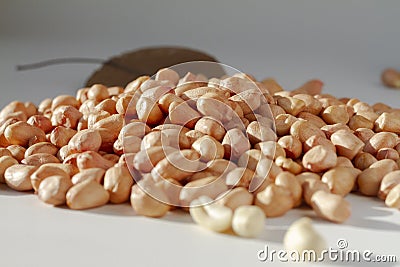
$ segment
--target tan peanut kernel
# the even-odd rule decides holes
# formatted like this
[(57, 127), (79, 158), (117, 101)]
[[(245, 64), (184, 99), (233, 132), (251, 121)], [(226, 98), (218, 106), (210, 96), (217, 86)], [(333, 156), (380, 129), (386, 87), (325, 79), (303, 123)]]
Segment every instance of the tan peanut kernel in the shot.
[(348, 167), (352, 168), (354, 167), (352, 161), (349, 159), (345, 157), (341, 156), (340, 156), (338, 157), (337, 158), (337, 162), (336, 167)]
[(362, 172), (356, 168), (348, 167), (336, 167), (331, 169), (327, 172), (322, 175), (321, 181), (327, 184), (331, 192), (339, 195), (344, 196), (351, 192), (356, 182), (357, 176)]
[(44, 179), (40, 184), (38, 191), (38, 195), (39, 199), (48, 204), (56, 206), (66, 204), (66, 195), (68, 191), (73, 185), (69, 177), (63, 176), (51, 176)]
[(222, 159), (224, 156), (224, 148), (222, 144), (220, 143), (214, 138), (210, 136), (203, 136), (195, 141), (192, 145), (192, 148), (200, 154), (200, 159), (206, 162), (216, 159)]
[(269, 184), (264, 191), (258, 193), (255, 198), (255, 205), (259, 206), (264, 212), (267, 217), (277, 217), (281, 216), (291, 209), (293, 208), (294, 202), (291, 196), (291, 193), (289, 189), (273, 184)]
[(224, 181), (215, 176), (212, 176), (193, 181), (188, 183), (181, 189), (179, 197), (180, 203), (182, 206), (186, 207), (190, 205), (192, 201), (201, 196), (206, 196), (212, 199), (216, 199), (217, 196), (224, 192), (228, 191), (228, 188)]
[(103, 183), (102, 182), (105, 172), (105, 170), (100, 168), (88, 168), (90, 169), (86, 169), (82, 170), (78, 173), (73, 176), (72, 175), (71, 181), (73, 184), (77, 184), (86, 180), (94, 180), (99, 183)]
[(253, 238), (259, 235), (263, 230), (265, 226), (265, 216), (262, 209), (257, 206), (251, 205), (244, 205), (235, 209), (232, 220), (232, 228), (234, 232), (238, 235), (242, 237)]
[(18, 164), (18, 161), (12, 157), (8, 156), (3, 156), (1, 157), (0, 158), (0, 183), (5, 183), (5, 173), (8, 168), (14, 165)]
[(390, 190), (385, 200), (385, 204), (389, 207), (400, 209), (400, 186), (398, 183), (395, 187)]
[[(163, 202), (168, 201), (168, 198), (165, 192), (163, 191), (160, 183), (156, 183), (151, 178), (144, 178), (132, 187), (130, 199), (132, 207), (138, 215), (143, 215), (149, 217), (162, 217), (167, 214), (171, 207)], [(142, 188), (147, 189), (144, 192)]]
[(355, 167), (361, 170), (364, 170), (368, 168), (374, 163), (378, 161), (372, 154), (364, 152), (360, 152), (362, 153), (357, 154), (353, 160), (354, 167)]
[(296, 178), (301, 185), (303, 185), (304, 182), (309, 179), (320, 180), (321, 178), (321, 176), (316, 173), (310, 172), (303, 172), (297, 175), (296, 174)]
[(357, 180), (358, 187), (360, 192), (365, 195), (370, 196), (377, 196), (380, 186), (382, 180), (385, 175), (389, 173), (398, 169), (399, 168), (395, 161), (388, 159), (384, 159), (371, 164), (371, 166), (360, 173)]
[(46, 137), (44, 132), (40, 129), (25, 122), (17, 122), (15, 123), (10, 125), (5, 129), (4, 134), (5, 137), (10, 144), (15, 145), (20, 145), (26, 147), (29, 143), (32, 140), (36, 138), (37, 142), (41, 142), (46, 141)]
[(320, 255), (327, 246), (325, 241), (321, 235), (315, 230), (311, 223), (311, 219), (306, 217), (297, 220), (290, 226), (285, 235), (283, 240), (284, 246), (287, 251), (297, 251), (300, 255), (305, 251), (314, 251), (316, 255)]
[(84, 130), (80, 131), (75, 135), (71, 138), (68, 144), (68, 148), (71, 153), (75, 153), (89, 151), (95, 151), (97, 152), (100, 148), (102, 143), (102, 139), (100, 134), (97, 130), (87, 129), (88, 130)]
[(384, 132), (379, 132), (381, 133), (377, 133), (370, 138), (366, 145), (364, 149), (364, 151), (369, 153), (372, 154), (376, 154), (380, 149), (385, 148), (392, 148), (396, 146), (398, 137), (396, 134), (392, 133)]
[(302, 183), (303, 195), (304, 200), (307, 204), (311, 206), (312, 198), (312, 197), (315, 193), (319, 191), (330, 192), (330, 190), (327, 184), (321, 181), (318, 176), (317, 178), (313, 178), (309, 177), (305, 178), (304, 182)]
[(32, 186), (30, 178), (31, 174), (38, 168), (34, 166), (23, 165), (21, 164), (17, 164), (11, 166), (7, 168), (4, 174), (4, 178), (7, 185), (11, 188), (18, 191), (29, 191), (33, 189)]
[(346, 130), (340, 130), (333, 133), (330, 138), (332, 142), (336, 147), (336, 148), (338, 155), (344, 156), (350, 159), (351, 160), (360, 152), (361, 152), (364, 147), (364, 143), (360, 140), (352, 133)]
[(88, 209), (98, 207), (106, 204), (109, 200), (109, 192), (103, 188), (104, 187), (95, 181), (92, 180), (88, 180), (72, 186), (68, 191), (66, 195), (66, 202), (69, 208), (73, 209), (78, 210)]
[(70, 174), (68, 173), (60, 167), (49, 164), (43, 164), (30, 176), (31, 182), (33, 189), (37, 192), (39, 188), (41, 182), (48, 177), (53, 176), (64, 176), (70, 179)]
[(299, 206), (302, 202), (302, 189), (301, 185), (297, 179), (295, 175), (289, 172), (280, 172), (275, 179), (275, 183), (276, 185), (284, 187), (290, 190), (292, 198), (294, 202), (294, 207), (295, 207)]
[(222, 141), (226, 133), (226, 131), (222, 125), (214, 119), (209, 117), (204, 117), (197, 121), (197, 122), (194, 129), (204, 134), (209, 135), (213, 137), (218, 141)]
[(285, 151), (286, 156), (291, 158), (294, 159), (299, 158), (302, 153), (302, 144), (297, 138), (290, 135), (286, 136), (284, 136), (279, 139), (278, 142), (278, 143)]
[(335, 152), (321, 145), (319, 145), (314, 147), (307, 152), (305, 154), (302, 161), (304, 167), (312, 171), (313, 172), (320, 172), (336, 166), (337, 162), (337, 156)]
[(233, 211), (225, 206), (219, 205), (216, 203), (212, 203), (212, 198), (205, 196), (201, 196), (190, 203), (190, 214), (193, 220), (198, 224), (203, 227), (212, 231), (219, 232), (223, 232), (227, 230), (231, 227), (232, 223)]
[(302, 143), (312, 136), (316, 135), (325, 138), (325, 135), (323, 131), (313, 124), (309, 122), (305, 121), (297, 120), (299, 121), (294, 122), (291, 127), (290, 130), (290, 134), (300, 140)]
[(134, 183), (133, 177), (131, 175), (127, 167), (123, 166), (114, 166), (106, 171), (104, 178), (104, 187), (110, 194), (110, 202), (116, 204), (122, 203), (128, 201), (130, 196), (131, 191), (130, 190)]
[(342, 123), (346, 124), (349, 120), (349, 116), (347, 112), (346, 107), (345, 105), (334, 105), (327, 107), (322, 113), (322, 117), (326, 123), (331, 124)]
[(275, 163), (278, 167), (280, 167), (284, 170), (288, 171), (296, 175), (297, 174), (301, 173), (303, 169), (303, 167), (298, 163), (289, 158), (285, 158), (285, 157), (280, 156), (276, 158)]
[(396, 186), (399, 184), (400, 184), (400, 171), (398, 170), (396, 171), (390, 172), (384, 176), (381, 182), (380, 187), (378, 194), (378, 197), (381, 199), (385, 199), (390, 191)]
[(341, 196), (323, 191), (324, 190), (320, 190), (315, 192), (311, 198), (311, 204), (314, 211), (321, 217), (332, 222), (341, 223), (348, 219), (351, 214), (350, 203)]
[(223, 192), (221, 198), (217, 197), (218, 201), (219, 204), (223, 205), (232, 209), (233, 210), (245, 205), (250, 205), (253, 203), (254, 197), (246, 188), (242, 187), (237, 187), (224, 194)]

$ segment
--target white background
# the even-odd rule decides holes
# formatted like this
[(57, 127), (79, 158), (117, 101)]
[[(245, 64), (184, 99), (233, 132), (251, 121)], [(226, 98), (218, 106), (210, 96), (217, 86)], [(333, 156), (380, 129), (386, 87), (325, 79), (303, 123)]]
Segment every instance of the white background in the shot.
[[(380, 72), (387, 67), (400, 67), (400, 1), (395, 1), (220, 1), (141, 1), (48, 1), (0, 0), (0, 106), (17, 99), (38, 103), (41, 99), (67, 93), (72, 94), (83, 85), (87, 77), (96, 69), (97, 65), (62, 65), (24, 72), (16, 72), (14, 66), (57, 57), (84, 57), (105, 58), (143, 46), (178, 45), (200, 49), (216, 56), (221, 62), (255, 75), (257, 78), (274, 77), (287, 89), (293, 89), (309, 79), (318, 78), (325, 82), (325, 92), (340, 96), (357, 97), (369, 103), (380, 101), (399, 107), (400, 91), (386, 89), (380, 83)], [(113, 206), (82, 212), (75, 212), (60, 208), (54, 209), (39, 202), (35, 196), (10, 192), (0, 185), (0, 266), (108, 266), (112, 265), (141, 266), (266, 266), (257, 260), (257, 252), (267, 244), (276, 249), (281, 248), (282, 237), (287, 226), (307, 211), (291, 211), (283, 218), (267, 220), (265, 233), (258, 240), (246, 240), (227, 235), (213, 234), (196, 227), (186, 215), (171, 215), (159, 221), (135, 216), (129, 205)], [(335, 248), (337, 239), (346, 237), (350, 249), (369, 249), (378, 254), (395, 254), (400, 259), (398, 246), (400, 239), (400, 212), (384, 208), (381, 201), (350, 195), (354, 215), (342, 226), (315, 219), (316, 228), (325, 236), (329, 245)]]

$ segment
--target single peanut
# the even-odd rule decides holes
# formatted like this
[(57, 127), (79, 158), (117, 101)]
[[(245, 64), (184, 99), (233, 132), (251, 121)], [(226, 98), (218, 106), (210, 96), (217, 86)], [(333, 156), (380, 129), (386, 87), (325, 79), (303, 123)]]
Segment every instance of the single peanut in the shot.
[(74, 184), (77, 184), (86, 180), (93, 180), (99, 183), (102, 183), (105, 172), (105, 170), (101, 168), (88, 168), (90, 169), (85, 169), (76, 174), (71, 178), (71, 182)]
[(92, 151), (89, 151), (78, 154), (77, 161), (77, 167), (81, 170), (91, 168), (100, 168), (107, 169), (111, 168), (114, 164), (110, 161), (105, 159), (99, 154), (96, 152)]
[(243, 132), (238, 129), (231, 129), (226, 132), (226, 133), (222, 142), (222, 144), (224, 148), (225, 158), (230, 159), (238, 159), (245, 151), (249, 150), (251, 146), (249, 141), (248, 139)]
[(282, 137), (278, 140), (278, 144), (284, 149), (285, 149), (285, 153), (287, 157), (294, 159), (299, 158), (302, 153), (302, 144), (296, 137), (289, 135), (288, 136), (284, 136)]
[(197, 122), (195, 126), (195, 130), (197, 130), (204, 134), (209, 135), (213, 137), (217, 140), (221, 142), (226, 133), (226, 131), (222, 125), (221, 124), (221, 123), (210, 117), (204, 117), (197, 121)]
[(7, 185), (11, 188), (18, 191), (29, 191), (33, 189), (32, 186), (30, 178), (31, 174), (38, 168), (34, 166), (23, 165), (21, 164), (17, 164), (11, 166), (7, 168), (4, 174), (4, 178)]
[(114, 166), (106, 171), (104, 178), (104, 187), (110, 194), (110, 202), (115, 204), (119, 204), (128, 201), (131, 193), (131, 187), (133, 186), (134, 182), (133, 178), (127, 167), (123, 166)]
[(327, 184), (331, 192), (338, 195), (345, 196), (352, 191), (356, 182), (357, 176), (362, 172), (356, 168), (346, 167), (335, 167), (322, 175), (321, 181)]
[(108, 202), (110, 197), (108, 191), (104, 189), (102, 185), (92, 180), (88, 180), (72, 186), (68, 191), (66, 195), (66, 202), (69, 208), (76, 210), (81, 210), (93, 208), (98, 207), (104, 205)]
[(354, 166), (355, 167), (361, 170), (364, 170), (368, 168), (374, 163), (378, 161), (374, 156), (369, 153), (364, 152), (360, 152), (362, 153), (357, 154), (353, 160)]
[(312, 197), (315, 193), (319, 191), (330, 192), (330, 190), (327, 184), (323, 182), (319, 178), (313, 178), (309, 177), (305, 179), (306, 180), (302, 183), (303, 195), (304, 201), (309, 205), (311, 206), (312, 201)]
[(48, 163), (60, 163), (59, 159), (55, 156), (51, 154), (43, 153), (39, 153), (28, 156), (20, 162), (27, 165), (38, 166)]
[(400, 209), (400, 186), (399, 184), (390, 190), (385, 200), (385, 203), (388, 207)]
[(8, 156), (4, 156), (0, 157), (0, 183), (5, 183), (5, 176), (4, 176), (7, 169), (12, 166), (18, 164), (18, 161), (12, 157)]
[(68, 144), (68, 148), (71, 153), (75, 153), (89, 151), (93, 151), (97, 152), (100, 148), (102, 143), (101, 135), (100, 134), (97, 130), (87, 129), (88, 130), (84, 130), (80, 131), (70, 139)]
[(59, 148), (63, 147), (63, 146), (67, 145), (71, 138), (78, 132), (73, 129), (67, 128), (66, 128), (62, 126), (57, 126), (59, 127), (54, 128), (50, 135), (50, 142)]
[(306, 217), (297, 220), (292, 224), (290, 226), (285, 235), (283, 240), (284, 246), (287, 251), (296, 251), (303, 256), (305, 251), (314, 251), (315, 255), (319, 255), (325, 250), (327, 246), (325, 241), (321, 235), (315, 230), (311, 223), (311, 219)]
[(70, 179), (70, 175), (64, 170), (61, 167), (50, 164), (43, 164), (45, 165), (41, 165), (30, 177), (32, 186), (36, 193), (38, 190), (41, 182), (48, 177), (53, 176), (63, 176), (69, 179)]
[(206, 162), (217, 159), (220, 159), (224, 157), (224, 149), (223, 145), (216, 140), (216, 139), (211, 136), (203, 136), (195, 141), (192, 145), (192, 148), (200, 154), (200, 159)]
[(178, 181), (182, 180), (189, 177), (192, 173), (197, 172), (200, 166), (199, 160), (200, 156), (196, 151), (192, 150), (182, 150), (180, 151), (172, 152), (165, 158), (159, 161), (156, 165), (151, 172), (153, 177), (159, 176), (165, 178), (173, 178)]
[(317, 135), (325, 138), (325, 136), (324, 132), (313, 124), (309, 122), (305, 121), (297, 120), (299, 121), (294, 122), (291, 127), (290, 130), (290, 134), (300, 140), (302, 143), (312, 136)]
[(213, 203), (211, 198), (206, 196), (201, 196), (197, 199), (193, 200), (190, 204), (190, 214), (193, 220), (199, 225), (212, 231), (218, 232), (222, 232), (227, 230), (231, 227), (233, 214), (232, 210), (224, 206)]
[(241, 206), (250, 205), (253, 203), (253, 199), (254, 199), (253, 195), (245, 188), (241, 187), (237, 187), (225, 193), (227, 194), (223, 193), (222, 194), (221, 198), (217, 196), (218, 203), (227, 207), (228, 207), (234, 211), (235, 210)]
[(388, 159), (383, 159), (385, 160), (378, 161), (374, 163), (367, 169), (363, 170), (363, 172), (359, 174), (357, 181), (360, 192), (365, 195), (370, 196), (375, 196), (378, 194), (381, 182), (384, 176), (389, 173), (398, 169), (399, 168), (395, 161)]
[(287, 188), (291, 192), (291, 196), (293, 200), (294, 206), (295, 207), (299, 206), (302, 202), (302, 189), (301, 185), (297, 179), (295, 175), (289, 172), (285, 171), (286, 172), (280, 172), (275, 179), (275, 184), (282, 187)]
[(46, 137), (44, 132), (40, 129), (29, 124), (25, 122), (17, 122), (15, 123), (10, 125), (5, 129), (4, 134), (5, 137), (10, 144), (15, 145), (20, 145), (26, 147), (31, 142), (35, 139), (35, 143), (46, 141)]
[(54, 155), (56, 155), (59, 149), (54, 145), (52, 143), (46, 142), (39, 142), (41, 143), (37, 143), (29, 147), (25, 152), (25, 153), (24, 157), (26, 158), (32, 155), (40, 153), (44, 153)]
[(51, 176), (44, 179), (40, 184), (38, 191), (38, 195), (39, 199), (48, 204), (55, 206), (62, 205), (66, 203), (66, 195), (68, 191), (73, 185), (71, 181), (68, 177), (60, 175), (59, 176)]
[(400, 134), (400, 117), (395, 114), (389, 114), (391, 113), (383, 112), (375, 121), (375, 131), (378, 132), (384, 131), (389, 132)]
[(382, 72), (381, 79), (384, 84), (389, 87), (396, 88), (400, 88), (400, 74), (397, 70), (392, 68), (387, 68), (389, 69), (386, 69)]
[[(149, 217), (162, 217), (167, 214), (171, 207), (167, 204), (168, 198), (164, 191), (159, 183), (155, 183), (152, 179), (146, 179), (144, 178), (137, 184), (132, 187), (130, 199), (131, 205), (137, 214)], [(147, 189), (144, 192), (142, 188)]]
[(387, 159), (391, 159), (396, 161), (400, 158), (399, 154), (396, 149), (390, 148), (382, 148), (377, 151), (376, 156), (377, 160)]
[(372, 154), (376, 154), (380, 149), (385, 148), (392, 148), (396, 146), (398, 137), (396, 134), (387, 132), (380, 132), (371, 137), (367, 143), (364, 149), (364, 151), (369, 153)]
[(278, 217), (284, 215), (288, 211), (294, 206), (294, 202), (291, 196), (291, 193), (289, 189), (273, 184), (269, 184), (264, 191), (258, 193), (255, 198), (255, 205), (259, 206), (264, 212), (267, 217)]
[(326, 123), (331, 124), (342, 123), (347, 124), (349, 120), (349, 114), (347, 113), (346, 106), (344, 105), (334, 105), (327, 107), (322, 113), (322, 117)]
[(303, 162), (303, 166), (313, 172), (320, 172), (336, 166), (337, 162), (337, 156), (335, 152), (330, 149), (329, 149), (324, 146), (319, 145), (314, 147), (307, 152), (305, 154), (302, 161)]
[(313, 209), (317, 214), (319, 216), (327, 220), (337, 223), (342, 223), (350, 217), (351, 213), (350, 205), (348, 201), (347, 201), (341, 196), (323, 191), (324, 190), (320, 190), (315, 192), (311, 198), (311, 204)]
[(297, 174), (301, 173), (303, 169), (303, 167), (298, 163), (289, 158), (286, 158), (282, 156), (280, 156), (276, 158), (275, 163), (278, 167), (280, 167), (284, 170), (288, 171), (296, 175)]
[(232, 221), (232, 228), (234, 232), (238, 235), (242, 237), (252, 238), (257, 236), (264, 230), (265, 226), (265, 216), (262, 209), (257, 206), (249, 205), (244, 205), (234, 210)]
[(400, 184), (400, 171), (398, 170), (396, 171), (390, 172), (384, 176), (381, 182), (380, 187), (378, 194), (378, 196), (379, 198), (384, 200), (392, 189), (399, 184)]
[(331, 135), (331, 139), (332, 143), (336, 146), (336, 148), (338, 155), (344, 156), (350, 159), (351, 160), (360, 152), (361, 152), (364, 147), (364, 143), (360, 140), (352, 133), (346, 130), (341, 130), (337, 131)]

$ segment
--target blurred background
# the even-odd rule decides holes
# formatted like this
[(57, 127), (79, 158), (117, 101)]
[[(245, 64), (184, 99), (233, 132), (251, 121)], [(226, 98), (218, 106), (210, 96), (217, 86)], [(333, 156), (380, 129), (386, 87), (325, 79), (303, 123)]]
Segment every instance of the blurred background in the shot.
[(0, 106), (14, 99), (29, 100), (38, 103), (41, 99), (67, 93), (72, 94), (83, 85), (89, 75), (99, 66), (91, 64), (74, 64), (51, 66), (31, 71), (17, 72), (14, 66), (59, 57), (87, 57), (104, 59), (131, 50), (147, 46), (176, 45), (199, 49), (217, 57), (221, 62), (254, 75), (258, 78), (274, 77), (287, 89), (293, 89), (309, 79), (318, 78), (325, 82), (325, 92), (340, 96), (356, 97), (371, 103), (381, 101), (398, 107), (400, 91), (386, 89), (380, 82), (380, 72), (387, 67), (400, 68), (400, 0), (354, 0), (320, 1), (316, 0), (288, 1), (234, 1), (230, 0), (214, 1), (210, 0), (194, 1), (177, 0), (141, 1), (72, 0), (66, 1), (42, 0), (38, 1), (0, 0)]

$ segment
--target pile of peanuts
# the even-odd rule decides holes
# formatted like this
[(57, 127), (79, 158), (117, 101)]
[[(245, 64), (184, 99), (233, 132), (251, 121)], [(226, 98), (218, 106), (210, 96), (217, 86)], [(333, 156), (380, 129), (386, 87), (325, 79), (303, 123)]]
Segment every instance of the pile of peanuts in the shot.
[(321, 92), (323, 84), (318, 80), (310, 80), (294, 91), (285, 91), (273, 78), (258, 82), (250, 75), (240, 73), (227, 77), (207, 79), (204, 75), (188, 73), (182, 78), (174, 70), (165, 68), (158, 71), (154, 79), (147, 76), (139, 77), (124, 88), (96, 85), (78, 90), (76, 96), (62, 95), (52, 99), (46, 99), (36, 106), (32, 103), (12, 102), (0, 112), (0, 181), (16, 191), (33, 191), (41, 201), (56, 206), (67, 204), (69, 208), (79, 210), (97, 207), (110, 203), (117, 204), (129, 201), (137, 214), (152, 217), (161, 217), (175, 209), (188, 210), (195, 222), (214, 231), (223, 232), (231, 229), (240, 236), (253, 237), (263, 230), (265, 217), (278, 217), (301, 205), (309, 205), (320, 218), (341, 224), (351, 216), (350, 204), (344, 197), (351, 192), (358, 192), (366, 196), (379, 197), (388, 207), (400, 208), (400, 111), (381, 103), (371, 105), (354, 98), (338, 98)]

